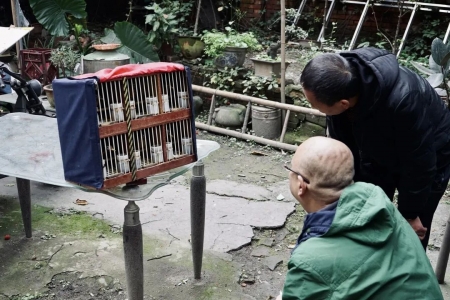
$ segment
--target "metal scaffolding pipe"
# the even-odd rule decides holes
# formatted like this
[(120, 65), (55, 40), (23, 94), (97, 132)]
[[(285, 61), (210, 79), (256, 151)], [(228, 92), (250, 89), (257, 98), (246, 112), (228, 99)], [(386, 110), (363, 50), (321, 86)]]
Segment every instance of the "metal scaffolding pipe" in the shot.
[(196, 85), (192, 85), (193, 91), (201, 93), (212, 94), (223, 97), (247, 102), (254, 103), (265, 106), (273, 107), (300, 113), (309, 114), (317, 116), (325, 117), (326, 115), (322, 113), (317, 110), (298, 106), (289, 104), (285, 104), (273, 101), (267, 100), (245, 95), (224, 91), (214, 89), (200, 86)]
[(234, 137), (245, 140), (251, 140), (261, 144), (264, 144), (281, 149), (289, 151), (296, 151), (298, 146), (293, 145), (272, 140), (268, 139), (247, 134), (241, 133), (236, 131), (209, 125), (196, 121), (195, 124), (196, 128), (212, 132), (226, 135)]

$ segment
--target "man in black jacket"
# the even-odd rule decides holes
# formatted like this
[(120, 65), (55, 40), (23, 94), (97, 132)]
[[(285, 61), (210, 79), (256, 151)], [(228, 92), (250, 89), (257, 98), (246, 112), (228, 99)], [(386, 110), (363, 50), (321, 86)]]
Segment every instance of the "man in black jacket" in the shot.
[(392, 53), (374, 48), (364, 48), (338, 54), (323, 54), (312, 59), (303, 70), (300, 80), (307, 99), (313, 107), (327, 115), (327, 124), (330, 136), (345, 143), (352, 150), (355, 160), (355, 181), (363, 181), (372, 183), (381, 187), (392, 200), (395, 190), (398, 189), (398, 209), (408, 221), (420, 238), (425, 249), (428, 243), (433, 215), (450, 179), (450, 112), (444, 103), (427, 81), (408, 69), (400, 66)]

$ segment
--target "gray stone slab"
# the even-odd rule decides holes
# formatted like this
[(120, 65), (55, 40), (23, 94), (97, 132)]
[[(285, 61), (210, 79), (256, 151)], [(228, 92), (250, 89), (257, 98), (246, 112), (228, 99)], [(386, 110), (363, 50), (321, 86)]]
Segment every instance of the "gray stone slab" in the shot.
[(258, 257), (265, 257), (269, 256), (270, 252), (270, 248), (265, 246), (258, 246), (251, 252), (251, 256)]
[(283, 259), (279, 256), (271, 256), (264, 259), (264, 263), (271, 271), (275, 270), (277, 266), (283, 262)]
[(268, 247), (272, 247), (274, 243), (274, 239), (272, 238), (264, 238), (259, 241), (260, 246), (261, 245), (268, 246)]
[(268, 190), (271, 191), (271, 196), (269, 196), (273, 199), (275, 199), (281, 194), (285, 198), (281, 201), (286, 202), (294, 202), (296, 205), (298, 202), (292, 195), (290, 191), (288, 176), (288, 174), (286, 171), (286, 180), (281, 181), (267, 187)]
[[(227, 252), (234, 249), (238, 249), (245, 245), (250, 244), (253, 236), (253, 227), (264, 228), (278, 228), (283, 226), (287, 218), (295, 209), (294, 203), (278, 201), (253, 201), (235, 197), (223, 196), (212, 194), (207, 194), (206, 205), (205, 238), (204, 248), (221, 252)], [(179, 241), (188, 245), (190, 238), (190, 194), (188, 186), (184, 186), (179, 183), (172, 183), (156, 191), (148, 200), (137, 202), (140, 209), (140, 218), (143, 225), (143, 232), (150, 235), (166, 240), (168, 244), (174, 241)], [(102, 213), (105, 220), (113, 224), (123, 225), (123, 210), (127, 203), (102, 194), (90, 193), (75, 189), (59, 187), (32, 182), (32, 203), (50, 207), (63, 207), (86, 211), (92, 214)], [(18, 197), (14, 178), (6, 178), (1, 181), (0, 190), (1, 195)], [(76, 199), (84, 199), (88, 201), (88, 206), (79, 206), (74, 203)], [(251, 189), (259, 190), (253, 185), (246, 185)]]
[(258, 186), (250, 184), (240, 183), (231, 181), (223, 180), (214, 180), (207, 183), (207, 193), (231, 197), (239, 197), (251, 200), (269, 200), (273, 197), (270, 191), (263, 187)]

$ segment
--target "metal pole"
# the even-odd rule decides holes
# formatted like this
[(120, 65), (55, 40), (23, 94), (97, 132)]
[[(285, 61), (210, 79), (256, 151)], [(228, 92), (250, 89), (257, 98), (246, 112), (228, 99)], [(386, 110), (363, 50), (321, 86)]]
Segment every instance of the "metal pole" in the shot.
[(31, 201), (30, 184), (30, 180), (23, 179), (19, 178), (16, 178), (16, 181), (20, 205), (25, 232), (26, 238), (32, 238), (31, 210)]
[(450, 33), (450, 23), (449, 21), (449, 25), (447, 29), (446, 33), (444, 37), (443, 43), (446, 44)]
[[(280, 83), (281, 103), (286, 103), (285, 96), (285, 75), (286, 71), (285, 56), (285, 24), (286, 20), (285, 7), (285, 0), (281, 0), (280, 2), (281, 8), (281, 74)], [(286, 113), (283, 109), (282, 114), (282, 120), (284, 123)]]
[(348, 50), (352, 50), (355, 46), (355, 44), (359, 35), (359, 33), (364, 22), (370, 3), (371, 0), (367, 0), (366, 4), (365, 5), (359, 21), (352, 39)]
[(413, 20), (418, 7), (418, 4), (416, 4), (412, 12), (406, 28), (400, 45), (397, 54), (397, 58), (399, 57), (403, 48), (409, 32), (409, 30)]
[(191, 227), (191, 239), (192, 253), (194, 272), (194, 279), (201, 279), (202, 260), (203, 254), (204, 237), (205, 217), (206, 195), (206, 179), (204, 175), (204, 165), (202, 161), (198, 161), (193, 167), (192, 176), (190, 184), (190, 195)]
[(435, 271), (437, 279), (439, 283), (444, 283), (445, 275), (449, 257), (450, 251), (450, 215), (447, 221), (446, 229), (444, 235), (442, 244), (440, 249)]
[(127, 283), (128, 295), (129, 300), (143, 300), (143, 252), (142, 229), (139, 217), (139, 208), (134, 201), (129, 201), (124, 210), (123, 242), (124, 248), (125, 267)]
[(332, 0), (326, 16), (325, 19), (324, 25), (323, 25), (318, 37), (317, 42), (321, 42), (322, 37), (325, 35), (325, 31), (327, 26), (328, 26), (329, 20), (332, 14), (333, 9), (334, 11), (335, 0)]
[(290, 151), (296, 151), (297, 146), (268, 139), (247, 134), (242, 133), (235, 131), (208, 125), (199, 122), (195, 122), (195, 126), (200, 129), (205, 130), (212, 132), (226, 135), (234, 137), (245, 140), (249, 140), (254, 141), (261, 144), (265, 144), (274, 147)]
[(302, 0), (302, 1), (298, 9), (294, 19), (293, 25), (296, 26), (300, 17), (301, 14), (303, 10), (307, 0)]
[(206, 87), (196, 85), (192, 85), (193, 91), (201, 93), (212, 94), (223, 97), (247, 102), (252, 102), (252, 104), (256, 104), (283, 109), (286, 110), (290, 110), (294, 112), (310, 114), (312, 115), (325, 117), (326, 115), (317, 110), (303, 107), (289, 104), (285, 104), (273, 101), (258, 98), (240, 94), (219, 90), (213, 89)]

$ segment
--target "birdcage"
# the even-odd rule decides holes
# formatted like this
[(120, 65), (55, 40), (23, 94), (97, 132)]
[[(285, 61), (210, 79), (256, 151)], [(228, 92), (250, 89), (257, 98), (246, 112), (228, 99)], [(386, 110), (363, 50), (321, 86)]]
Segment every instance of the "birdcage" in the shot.
[(197, 161), (195, 138), (195, 131), (190, 70), (182, 65), (170, 63), (150, 63), (141, 65), (126, 65), (111, 69), (102, 70), (94, 74), (86, 74), (73, 79), (58, 79), (53, 81), (53, 85), (65, 178), (71, 182), (100, 189), (110, 188), (121, 184), (133, 182), (152, 175)]

